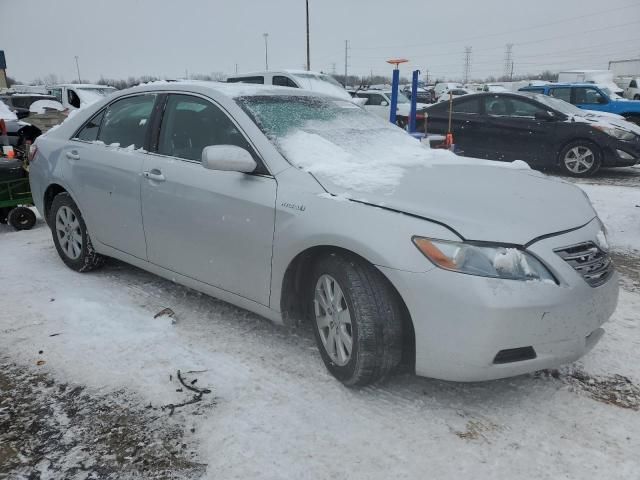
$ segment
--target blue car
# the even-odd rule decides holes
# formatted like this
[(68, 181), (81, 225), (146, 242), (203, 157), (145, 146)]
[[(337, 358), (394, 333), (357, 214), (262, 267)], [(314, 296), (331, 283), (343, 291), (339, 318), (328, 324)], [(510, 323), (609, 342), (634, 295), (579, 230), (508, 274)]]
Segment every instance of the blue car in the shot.
[(605, 87), (601, 87), (590, 83), (553, 83), (544, 85), (522, 87), (520, 91), (540, 93), (554, 97), (563, 100), (583, 109), (610, 113), (624, 116), (627, 120), (640, 125), (640, 101), (624, 99), (615, 94)]

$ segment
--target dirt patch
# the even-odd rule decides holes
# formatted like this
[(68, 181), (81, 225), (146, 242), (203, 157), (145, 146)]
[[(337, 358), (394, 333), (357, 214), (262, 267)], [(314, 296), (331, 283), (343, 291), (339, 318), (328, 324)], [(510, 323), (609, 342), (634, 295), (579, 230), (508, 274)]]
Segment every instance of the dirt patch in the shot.
[(165, 479), (198, 478), (204, 474), (206, 466), (198, 462), (196, 454), (184, 439), (184, 428), (176, 418), (158, 408), (141, 406), (124, 391), (105, 395), (90, 394), (82, 387), (57, 383), (45, 375), (30, 372), (19, 366), (0, 362), (0, 477), (37, 479), (44, 478), (87, 479)]
[(635, 292), (640, 292), (640, 256), (621, 252), (612, 252), (611, 256), (617, 270), (621, 276), (621, 285), (627, 290)]
[(628, 378), (624, 376), (615, 374), (611, 376), (593, 376), (578, 368), (572, 368), (565, 371), (553, 370), (546, 370), (535, 373), (536, 377), (552, 377), (560, 380), (576, 388), (589, 394), (591, 398), (597, 401), (618, 407), (635, 410), (640, 410), (640, 386), (636, 385)]

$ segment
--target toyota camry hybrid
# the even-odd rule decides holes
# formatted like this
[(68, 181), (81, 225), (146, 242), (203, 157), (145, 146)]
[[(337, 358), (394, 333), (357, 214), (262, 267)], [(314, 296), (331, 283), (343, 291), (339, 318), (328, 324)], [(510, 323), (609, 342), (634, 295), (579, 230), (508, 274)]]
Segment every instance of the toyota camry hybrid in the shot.
[(585, 194), (575, 186), (531, 170), (524, 162), (503, 163), (455, 157), (451, 152), (430, 150), (407, 134), (347, 100), (291, 88), (199, 82), (153, 83), (122, 91), (84, 109), (38, 140), (32, 152), (30, 178), (35, 204), (50, 227), (57, 252), (66, 265), (79, 272), (88, 272), (111, 256), (289, 326), (310, 319), (322, 359), (330, 372), (347, 386), (376, 382), (398, 368), (410, 368), (418, 375), (457, 381), (477, 381), (511, 376), (574, 361), (590, 350), (603, 335), (602, 325), (613, 314), (618, 298), (617, 276), (609, 256), (605, 229)]

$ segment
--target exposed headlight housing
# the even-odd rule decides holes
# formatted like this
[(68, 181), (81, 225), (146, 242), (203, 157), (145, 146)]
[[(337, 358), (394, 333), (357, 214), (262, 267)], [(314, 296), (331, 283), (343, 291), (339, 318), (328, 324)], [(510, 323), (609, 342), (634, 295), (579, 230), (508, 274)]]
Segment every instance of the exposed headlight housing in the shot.
[(529, 280), (550, 282), (557, 283), (554, 277), (544, 265), (534, 256), (519, 248), (501, 246), (448, 241), (415, 236), (411, 239), (418, 249), (436, 266), (443, 269), (466, 274), (486, 277), (525, 281)]
[(598, 125), (594, 125), (594, 129), (595, 128), (617, 139), (629, 141), (634, 140), (636, 134), (632, 132), (616, 127), (611, 127)]

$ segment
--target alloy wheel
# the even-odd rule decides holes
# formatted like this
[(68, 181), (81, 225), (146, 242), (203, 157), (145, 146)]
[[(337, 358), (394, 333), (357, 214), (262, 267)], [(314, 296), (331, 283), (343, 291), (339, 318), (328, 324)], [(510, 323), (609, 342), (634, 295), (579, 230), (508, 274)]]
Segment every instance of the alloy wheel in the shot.
[(353, 333), (351, 315), (342, 290), (337, 281), (330, 275), (322, 274), (316, 283), (314, 301), (314, 308), (317, 327), (325, 350), (333, 362), (339, 366), (345, 366), (351, 358), (353, 346)]
[(79, 221), (72, 209), (66, 206), (61, 206), (57, 212), (55, 226), (57, 238), (62, 249), (69, 259), (74, 260), (80, 257), (82, 250), (82, 234)]
[(583, 146), (577, 146), (570, 149), (566, 154), (564, 160), (565, 165), (570, 172), (577, 174), (583, 174), (592, 168), (596, 160), (594, 152), (590, 148)]

